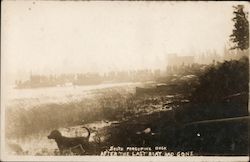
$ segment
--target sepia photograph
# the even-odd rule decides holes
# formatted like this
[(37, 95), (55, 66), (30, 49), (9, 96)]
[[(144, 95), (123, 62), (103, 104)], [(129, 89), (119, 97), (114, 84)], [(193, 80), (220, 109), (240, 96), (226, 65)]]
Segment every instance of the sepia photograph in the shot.
[(218, 2), (170, 1), (123, 1), (19, 0), (1, 0), (1, 148), (0, 161), (142, 161), (249, 161), (249, 123), (250, 119), (248, 106), (249, 92), (249, 3), (245, 1)]

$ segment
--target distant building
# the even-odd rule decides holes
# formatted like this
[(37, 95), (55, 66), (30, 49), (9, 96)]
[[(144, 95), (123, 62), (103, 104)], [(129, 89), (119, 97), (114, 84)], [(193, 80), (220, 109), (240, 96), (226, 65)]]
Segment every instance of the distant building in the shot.
[(214, 63), (218, 61), (222, 61), (222, 57), (215, 51), (217, 50), (208, 50), (204, 52), (203, 52), (199, 55), (196, 56), (196, 58), (195, 62), (199, 64), (210, 64)]
[(185, 65), (189, 65), (194, 63), (194, 56), (179, 56), (176, 54), (170, 54), (167, 56), (167, 60), (168, 66), (176, 66)]

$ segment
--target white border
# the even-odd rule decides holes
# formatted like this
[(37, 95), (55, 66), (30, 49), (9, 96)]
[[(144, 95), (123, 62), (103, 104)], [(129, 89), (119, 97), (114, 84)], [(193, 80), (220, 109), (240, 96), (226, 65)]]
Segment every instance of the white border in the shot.
[[(92, 161), (90, 162), (97, 161), (106, 161), (110, 162), (117, 161), (151, 161), (149, 162), (158, 161), (193, 161), (191, 162), (200, 161), (208, 161), (219, 162), (242, 161), (249, 161), (249, 157), (247, 156), (204, 156), (182, 157), (157, 157), (153, 156), (151, 157), (147, 156), (139, 157), (131, 156), (127, 157), (121, 156), (10, 156), (5, 154), (4, 143), (5, 135), (4, 137), (5, 131), (4, 127), (5, 121), (5, 109), (4, 104), (6, 91), (4, 86), (6, 81), (4, 76), (8, 74), (5, 73), (5, 68), (7, 68), (6, 61), (5, 61), (7, 57), (6, 54), (7, 47), (5, 45), (4, 47), (4, 42), (3, 38), (6, 38), (6, 35), (4, 35), (6, 26), (2, 25), (1, 28), (1, 84), (1, 136), (0, 162), (1, 161)], [(230, 3), (235, 4), (233, 3), (248, 5), (249, 8), (249, 4), (247, 1), (243, 2), (231, 1), (229, 2), (206, 2), (209, 3)], [(5, 9), (2, 4), (1, 11), (2, 18), (1, 21), (1, 25), (4, 20), (3, 17)], [(176, 3), (175, 2), (171, 1), (173, 2), (166, 2), (169, 3)], [(107, 3), (111, 3), (113, 2), (108, 1)], [(93, 3), (100, 3), (98, 2), (90, 2)], [(194, 3), (192, 2), (184, 2), (187, 3)], [(102, 3), (106, 3), (107, 2), (100, 2)], [(139, 2), (142, 3), (142, 1)]]

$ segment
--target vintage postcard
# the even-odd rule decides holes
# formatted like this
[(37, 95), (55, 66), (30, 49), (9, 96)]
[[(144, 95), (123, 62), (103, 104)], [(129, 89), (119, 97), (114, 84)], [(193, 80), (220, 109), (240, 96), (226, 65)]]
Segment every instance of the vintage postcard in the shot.
[(226, 2), (125, 1), (91, 1), (1, 0), (1, 7), (1, 144), (1, 161), (143, 161), (249, 161), (249, 110), (248, 106), (249, 94), (249, 2)]

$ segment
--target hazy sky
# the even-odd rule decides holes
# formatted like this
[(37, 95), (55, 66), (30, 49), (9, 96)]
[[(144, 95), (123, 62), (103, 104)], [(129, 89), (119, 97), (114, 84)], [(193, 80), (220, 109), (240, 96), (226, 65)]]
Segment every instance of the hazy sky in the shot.
[(32, 70), (34, 73), (61, 72), (72, 72), (101, 71), (141, 68), (163, 68), (166, 64), (166, 55), (169, 53), (189, 54), (193, 51), (199, 52), (211, 49), (221, 52), (231, 33), (233, 25), (231, 21), (232, 15), (232, 5), (239, 3), (225, 2), (163, 2), (79, 2), (73, 1), (69, 2), (51, 1), (4, 1), (2, 4), (2, 60), (6, 69), (10, 72), (28, 72)]

